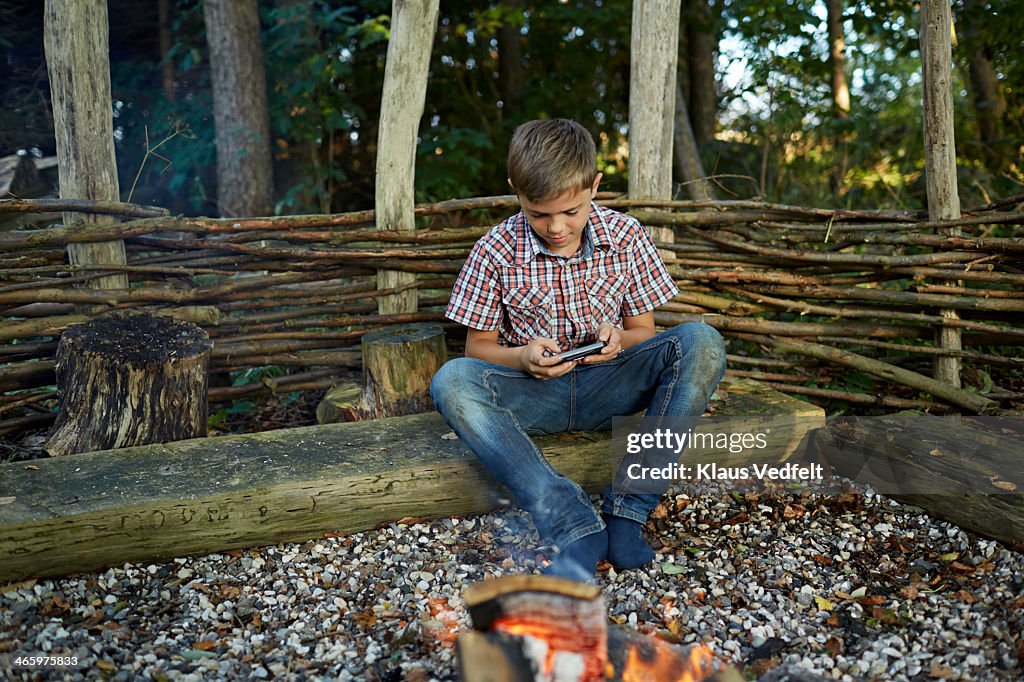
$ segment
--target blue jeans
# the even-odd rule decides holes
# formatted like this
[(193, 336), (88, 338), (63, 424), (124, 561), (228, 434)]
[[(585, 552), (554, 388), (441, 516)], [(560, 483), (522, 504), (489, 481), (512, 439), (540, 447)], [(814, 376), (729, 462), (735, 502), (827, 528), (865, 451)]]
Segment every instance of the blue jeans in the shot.
[[(581, 365), (560, 377), (541, 381), (521, 371), (472, 358), (457, 358), (445, 364), (434, 376), (430, 390), (435, 405), (455, 433), (470, 447), (494, 478), (507, 487), (520, 507), (529, 512), (541, 536), (562, 548), (583, 537), (603, 530), (604, 523), (582, 487), (558, 473), (546, 460), (530, 436), (574, 430), (610, 430), (613, 418), (647, 410), (648, 416), (700, 416), (725, 371), (725, 349), (721, 336), (713, 327), (701, 322), (684, 323), (619, 353), (612, 361), (593, 365)], [(661, 498), (658, 494), (622, 494), (606, 488), (601, 511), (643, 523)]]

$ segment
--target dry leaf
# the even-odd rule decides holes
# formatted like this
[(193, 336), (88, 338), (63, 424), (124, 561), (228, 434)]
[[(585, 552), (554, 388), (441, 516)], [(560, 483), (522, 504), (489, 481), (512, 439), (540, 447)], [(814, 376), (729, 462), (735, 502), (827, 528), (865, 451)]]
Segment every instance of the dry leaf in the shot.
[(903, 587), (900, 591), (900, 595), (909, 600), (913, 600), (919, 597), (919, 591), (917, 587), (912, 585)]
[(6, 505), (11, 504), (16, 501), (17, 498), (14, 496), (7, 497), (0, 497), (0, 505)]
[(784, 508), (783, 513), (783, 517), (787, 519), (800, 518), (806, 511), (803, 506), (798, 504), (790, 505), (787, 504)]
[(961, 589), (954, 595), (959, 599), (969, 604), (977, 603), (978, 598), (966, 590)]
[(834, 607), (833, 606), (832, 602), (825, 598), (816, 595), (815, 600), (817, 607), (820, 611), (832, 611)]
[(1017, 490), (1017, 485), (1009, 481), (1004, 480), (993, 477), (991, 480), (993, 486), (1006, 491), (1012, 491)]
[(843, 641), (835, 637), (829, 637), (824, 646), (827, 651), (834, 657), (843, 653), (844, 647)]
[(233, 600), (241, 595), (241, 590), (239, 587), (232, 585), (220, 585), (219, 589), (222, 598)]
[(950, 668), (942, 665), (937, 661), (933, 660), (930, 667), (930, 675), (935, 678), (950, 680), (956, 676), (955, 672)]

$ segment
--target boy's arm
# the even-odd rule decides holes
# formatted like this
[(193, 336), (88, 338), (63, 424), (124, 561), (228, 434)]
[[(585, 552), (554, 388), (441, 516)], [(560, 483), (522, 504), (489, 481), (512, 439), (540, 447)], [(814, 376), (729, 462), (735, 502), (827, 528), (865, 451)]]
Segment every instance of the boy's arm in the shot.
[(599, 328), (597, 338), (608, 343), (599, 353), (583, 358), (582, 363), (591, 364), (604, 362), (617, 356), (619, 352), (653, 337), (656, 333), (655, 328), (654, 313), (652, 311), (636, 316), (624, 316), (621, 329), (606, 323)]
[(539, 336), (526, 346), (512, 347), (502, 346), (498, 341), (498, 330), (485, 331), (468, 328), (465, 355), (474, 358), (526, 372), (535, 378), (542, 379), (554, 378), (565, 374), (575, 366), (575, 362), (559, 362), (558, 358), (544, 356), (545, 349), (555, 354), (561, 351), (556, 340)]

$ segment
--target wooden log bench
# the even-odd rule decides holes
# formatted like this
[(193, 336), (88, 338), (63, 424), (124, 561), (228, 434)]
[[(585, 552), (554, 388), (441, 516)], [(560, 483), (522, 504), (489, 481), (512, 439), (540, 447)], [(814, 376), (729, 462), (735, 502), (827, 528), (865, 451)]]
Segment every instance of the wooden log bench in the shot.
[(835, 473), (870, 486), (883, 495), (925, 509), (933, 516), (947, 520), (963, 528), (1024, 551), (1024, 416), (985, 417), (936, 416), (916, 413), (899, 413), (890, 415), (870, 417), (841, 417), (828, 420), (827, 426), (814, 432), (814, 446), (817, 457)]
[[(0, 465), (0, 583), (35, 576), (60, 576), (128, 562), (149, 562), (232, 549), (312, 539), (328, 532), (357, 532), (408, 516), (427, 517), (489, 512), (507, 502), (507, 496), (435, 412), (377, 420), (280, 430), (254, 434), (197, 439)], [(595, 493), (609, 483), (613, 470), (608, 433), (583, 432), (536, 439), (554, 466)], [(824, 424), (823, 410), (746, 380), (723, 382), (724, 400), (716, 403), (718, 415), (801, 418), (796, 428), (806, 431)], [(769, 456), (777, 460), (805, 434), (788, 431)]]

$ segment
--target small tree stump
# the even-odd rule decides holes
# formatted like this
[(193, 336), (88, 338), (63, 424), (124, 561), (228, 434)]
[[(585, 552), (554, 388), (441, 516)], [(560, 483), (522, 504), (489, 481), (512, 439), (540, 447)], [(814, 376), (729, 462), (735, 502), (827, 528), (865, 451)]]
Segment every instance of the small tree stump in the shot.
[(207, 421), (208, 366), (212, 343), (205, 331), (193, 324), (147, 313), (105, 317), (70, 327), (63, 333), (56, 354), (57, 385), (61, 395), (61, 410), (44, 448), (50, 455), (60, 455), (172, 441), (205, 436)]
[(444, 332), (440, 325), (431, 323), (392, 326), (362, 336), (363, 387), (348, 381), (329, 390), (317, 410), (318, 422), (354, 421), (420, 413), (432, 410), (433, 404), (429, 394), (430, 383), (435, 373), (448, 360)]

